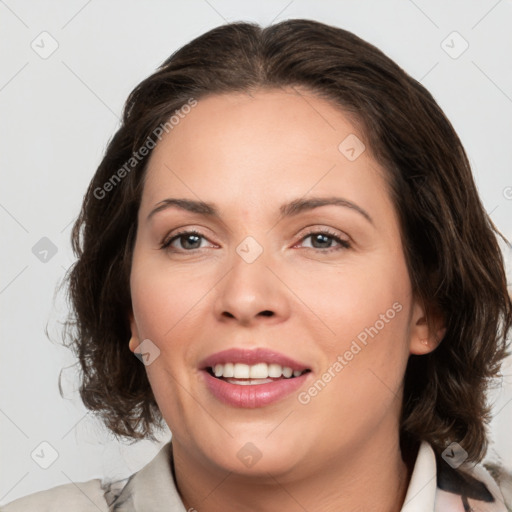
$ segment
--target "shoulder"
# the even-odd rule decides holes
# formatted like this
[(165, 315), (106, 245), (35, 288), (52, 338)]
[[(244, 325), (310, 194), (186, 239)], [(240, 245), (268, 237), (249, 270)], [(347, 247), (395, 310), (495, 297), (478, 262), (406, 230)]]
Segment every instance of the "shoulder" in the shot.
[[(448, 459), (436, 454), (437, 464), (437, 485), (438, 489), (437, 500), (439, 504), (460, 502), (460, 510), (479, 510), (493, 512), (507, 512), (512, 510), (512, 475), (501, 463), (485, 461), (479, 464), (468, 464), (464, 463), (455, 465)], [(440, 510), (444, 510), (441, 506)]]
[(108, 512), (110, 504), (115, 500), (128, 480), (126, 479), (116, 482), (104, 482), (98, 478), (83, 482), (75, 482), (58, 486), (31, 494), (13, 501), (1, 507), (0, 512), (57, 512), (61, 510), (77, 512)]
[(125, 479), (98, 478), (83, 482), (75, 482), (54, 487), (50, 489), (34, 493), (18, 499), (0, 507), (0, 512), (58, 512), (62, 511), (83, 512), (109, 512), (115, 510), (119, 512), (132, 512), (136, 510), (143, 510), (147, 512), (157, 512), (163, 509), (176, 512), (184, 512), (184, 507), (174, 483), (173, 467), (170, 463), (172, 456), (172, 446), (169, 440), (160, 450), (145, 466)]
[(483, 462), (482, 466), (492, 478), (498, 487), (504, 499), (504, 503), (512, 510), (512, 472), (498, 461), (489, 460)]

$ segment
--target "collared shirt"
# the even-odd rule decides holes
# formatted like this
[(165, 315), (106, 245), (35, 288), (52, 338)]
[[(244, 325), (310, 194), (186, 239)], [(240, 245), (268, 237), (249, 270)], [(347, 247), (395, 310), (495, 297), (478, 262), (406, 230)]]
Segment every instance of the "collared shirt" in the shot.
[[(154, 458), (141, 469), (126, 479), (115, 482), (97, 479), (85, 482), (61, 485), (45, 491), (41, 491), (16, 500), (0, 508), (4, 512), (56, 512), (61, 511), (86, 512), (187, 512), (175, 485), (171, 461), (172, 453), (172, 445), (169, 441), (161, 449)], [(503, 472), (505, 480), (495, 479), (483, 465), (472, 465), (462, 464), (457, 469), (435, 454), (430, 444), (424, 441), (420, 445), (404, 502), (400, 512), (512, 512), (512, 503), (511, 496), (506, 494), (512, 491), (512, 476)]]

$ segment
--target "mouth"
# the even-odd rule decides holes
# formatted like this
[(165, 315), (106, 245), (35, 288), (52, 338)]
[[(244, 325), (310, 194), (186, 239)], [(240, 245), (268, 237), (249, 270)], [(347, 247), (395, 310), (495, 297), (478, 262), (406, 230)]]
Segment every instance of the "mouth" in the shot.
[(205, 371), (215, 378), (229, 383), (235, 385), (261, 385), (285, 379), (295, 379), (311, 371), (310, 369), (293, 369), (293, 367), (285, 366), (275, 363), (267, 363), (263, 362), (252, 365), (241, 363), (228, 362), (223, 364), (217, 364), (214, 366), (206, 367)]
[(283, 399), (296, 391), (306, 383), (312, 374), (312, 369), (280, 353), (267, 349), (260, 348), (251, 350), (245, 349), (229, 349), (212, 355), (202, 361), (199, 367), (203, 376), (206, 387), (213, 397), (228, 405), (241, 408), (253, 408), (265, 406)]

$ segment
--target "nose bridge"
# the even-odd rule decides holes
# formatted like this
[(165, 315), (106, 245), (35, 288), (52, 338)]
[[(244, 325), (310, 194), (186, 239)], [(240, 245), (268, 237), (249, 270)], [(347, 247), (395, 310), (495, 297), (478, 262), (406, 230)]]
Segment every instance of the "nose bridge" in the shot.
[(283, 285), (271, 269), (273, 258), (255, 236), (248, 235), (236, 246), (230, 262), (230, 270), (221, 282), (217, 297), (216, 314), (233, 317), (245, 323), (253, 321), (257, 316), (279, 316), (285, 314), (286, 308), (286, 300)]

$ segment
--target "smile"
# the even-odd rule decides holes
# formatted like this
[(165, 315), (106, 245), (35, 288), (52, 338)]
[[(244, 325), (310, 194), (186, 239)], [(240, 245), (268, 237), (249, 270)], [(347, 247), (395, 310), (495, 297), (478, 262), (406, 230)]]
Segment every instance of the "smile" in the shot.
[(235, 384), (240, 383), (245, 384), (247, 380), (256, 384), (259, 383), (270, 382), (276, 378), (291, 378), (298, 377), (308, 370), (294, 370), (288, 366), (284, 366), (274, 363), (268, 364), (263, 362), (254, 365), (250, 365), (241, 363), (233, 363), (217, 364), (213, 367), (209, 368), (210, 373), (216, 377), (226, 379)]
[(298, 390), (305, 382), (311, 373), (311, 369), (300, 363), (279, 353), (264, 348), (252, 350), (240, 349), (230, 349), (215, 354), (209, 357), (200, 364), (207, 388), (212, 395), (220, 401), (231, 406), (245, 408), (253, 408), (262, 407), (278, 401)]

